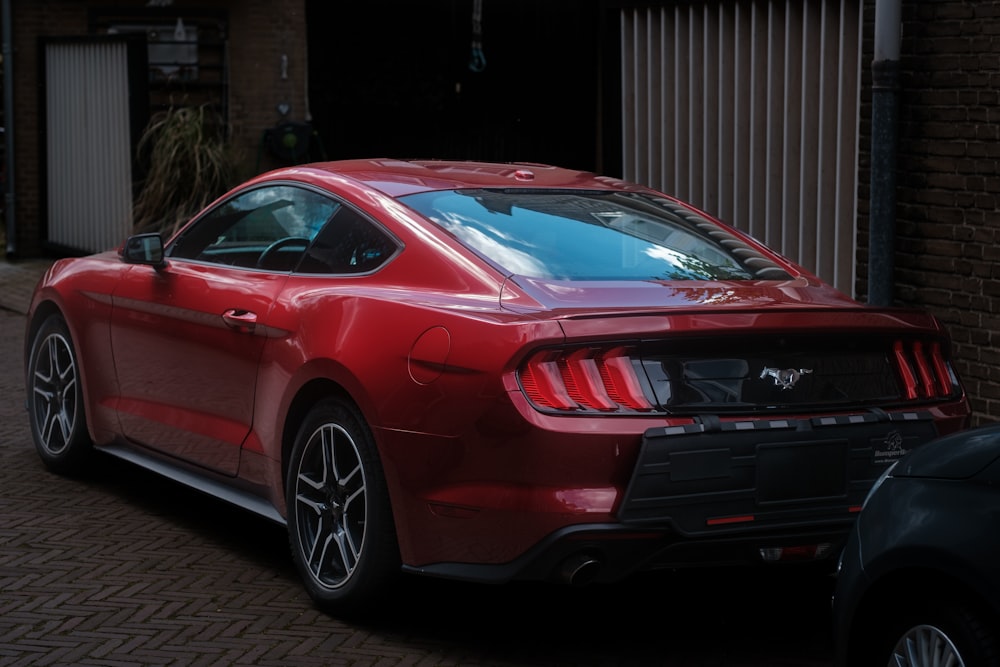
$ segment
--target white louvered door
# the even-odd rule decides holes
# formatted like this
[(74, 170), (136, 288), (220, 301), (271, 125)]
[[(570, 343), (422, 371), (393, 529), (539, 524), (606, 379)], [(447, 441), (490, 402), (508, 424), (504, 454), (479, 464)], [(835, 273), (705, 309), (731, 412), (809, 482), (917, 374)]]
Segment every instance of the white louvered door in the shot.
[(861, 0), (702, 0), (621, 11), (624, 177), (650, 185), (688, 201), (768, 244), (849, 294), (854, 294), (856, 227), (857, 157), (861, 54)]
[(128, 234), (132, 225), (132, 164), (130, 132), (127, 48), (125, 44), (115, 42), (99, 43), (70, 41), (45, 45), (45, 94), (47, 242), (55, 246), (85, 252), (97, 252), (116, 247)]

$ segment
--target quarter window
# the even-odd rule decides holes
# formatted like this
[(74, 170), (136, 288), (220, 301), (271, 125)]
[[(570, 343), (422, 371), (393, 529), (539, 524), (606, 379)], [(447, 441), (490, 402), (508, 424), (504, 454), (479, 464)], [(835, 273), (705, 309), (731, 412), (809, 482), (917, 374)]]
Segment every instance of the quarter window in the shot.
[(341, 206), (307, 251), (298, 269), (300, 273), (353, 274), (370, 272), (384, 264), (396, 251), (398, 246), (388, 234), (371, 221), (350, 207)]

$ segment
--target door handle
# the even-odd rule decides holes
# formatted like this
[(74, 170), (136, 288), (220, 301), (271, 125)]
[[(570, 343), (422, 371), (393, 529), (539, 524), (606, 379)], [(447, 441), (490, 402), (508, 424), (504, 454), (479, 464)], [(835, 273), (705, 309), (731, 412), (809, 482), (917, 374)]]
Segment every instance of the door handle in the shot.
[(228, 309), (222, 315), (222, 319), (227, 326), (241, 333), (253, 333), (255, 329), (257, 321), (257, 317), (256, 313), (240, 309)]

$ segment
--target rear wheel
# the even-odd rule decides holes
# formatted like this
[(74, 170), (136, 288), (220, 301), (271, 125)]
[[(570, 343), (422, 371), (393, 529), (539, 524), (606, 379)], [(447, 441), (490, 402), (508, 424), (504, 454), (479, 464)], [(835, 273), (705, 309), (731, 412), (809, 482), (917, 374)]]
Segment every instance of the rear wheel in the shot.
[(309, 594), (321, 608), (336, 614), (361, 614), (371, 609), (384, 595), (400, 568), (398, 547), (384, 475), (370, 431), (353, 405), (331, 397), (320, 402), (309, 412), (298, 433), (291, 456), (286, 487), (289, 537), (293, 558)]
[(65, 474), (79, 472), (89, 457), (92, 447), (85, 421), (78, 360), (68, 328), (60, 315), (52, 315), (47, 318), (38, 330), (32, 342), (27, 373), (27, 399), (32, 436), (37, 451), (44, 463), (53, 471)]

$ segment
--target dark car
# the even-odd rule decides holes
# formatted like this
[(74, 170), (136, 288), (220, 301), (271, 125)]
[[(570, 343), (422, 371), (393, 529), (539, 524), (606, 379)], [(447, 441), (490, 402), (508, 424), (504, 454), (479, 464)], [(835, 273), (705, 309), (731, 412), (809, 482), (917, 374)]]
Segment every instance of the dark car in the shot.
[(164, 242), (157, 234), (132, 237), (117, 251), (57, 262), (39, 284), (26, 322), (26, 380), (32, 430), (41, 459), (55, 471), (72, 471), (95, 448), (145, 466), (287, 525), (296, 564), (313, 598), (329, 610), (369, 605), (399, 571), (495, 583), (513, 580), (614, 581), (645, 568), (825, 557), (830, 567), (868, 490), (887, 464), (909, 449), (966, 426), (970, 407), (950, 360), (949, 335), (928, 312), (863, 306), (746, 235), (679, 201), (637, 184), (557, 167), (432, 161), (357, 160), (294, 166), (257, 177), (225, 195)]
[(980, 667), (1000, 665), (1000, 425), (990, 425), (946, 436), (913, 451), (898, 461), (874, 486), (843, 551), (834, 597), (834, 611), (839, 662), (847, 666)]

